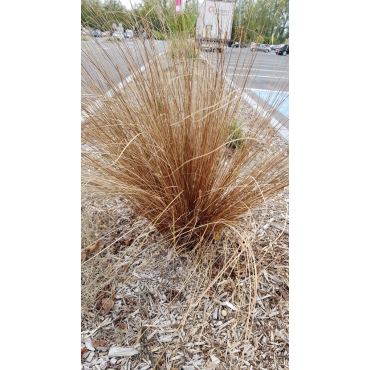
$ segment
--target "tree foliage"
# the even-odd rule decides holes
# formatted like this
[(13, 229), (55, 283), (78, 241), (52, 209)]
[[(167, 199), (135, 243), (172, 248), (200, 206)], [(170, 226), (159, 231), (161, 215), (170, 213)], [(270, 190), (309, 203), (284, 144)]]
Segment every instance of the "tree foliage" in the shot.
[[(81, 0), (81, 15), (82, 25), (95, 29), (106, 30), (111, 30), (113, 23), (122, 23), (124, 28), (132, 28), (132, 25), (138, 24), (140, 28), (145, 28), (144, 23), (140, 20), (144, 19), (149, 20), (154, 30), (162, 31), (164, 25), (168, 32), (172, 32), (191, 29), (190, 24), (195, 29), (196, 23), (198, 16), (198, 5), (202, 2), (195, 0), (188, 0), (183, 13), (180, 17), (175, 15), (175, 0), (144, 0), (131, 10), (126, 9), (118, 0)], [(232, 33), (232, 38), (245, 42), (256, 41), (260, 35), (266, 43), (283, 43), (285, 39), (289, 38), (289, 0), (242, 0), (236, 4), (233, 22)], [(161, 12), (156, 10), (161, 9)]]
[[(289, 0), (244, 0), (237, 3), (233, 24), (233, 30), (232, 37), (239, 39), (244, 42), (256, 41), (259, 36), (262, 36), (266, 43), (282, 43), (285, 39), (289, 37)], [(239, 14), (241, 15), (239, 20)]]

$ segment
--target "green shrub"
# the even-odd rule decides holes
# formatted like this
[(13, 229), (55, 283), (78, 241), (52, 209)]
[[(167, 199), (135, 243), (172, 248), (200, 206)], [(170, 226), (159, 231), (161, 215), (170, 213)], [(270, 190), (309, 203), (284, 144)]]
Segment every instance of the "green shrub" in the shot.
[(156, 39), (161, 40), (165, 40), (165, 36), (161, 33), (157, 31), (153, 30), (155, 31), (153, 31), (156, 38)]
[(245, 136), (242, 129), (242, 123), (237, 121), (236, 117), (232, 124), (229, 128), (228, 137), (227, 141), (230, 142), (228, 145), (229, 148), (235, 149), (237, 148), (242, 149), (244, 148)]
[(255, 42), (258, 43), (264, 43), (264, 37), (261, 35), (257, 36), (257, 37)]

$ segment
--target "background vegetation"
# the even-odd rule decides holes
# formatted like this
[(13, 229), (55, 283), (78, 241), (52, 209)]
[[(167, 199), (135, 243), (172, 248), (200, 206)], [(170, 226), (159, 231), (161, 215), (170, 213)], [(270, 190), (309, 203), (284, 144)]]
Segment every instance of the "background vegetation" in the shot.
[[(117, 22), (122, 24), (125, 29), (133, 29), (136, 20), (144, 19), (149, 20), (157, 32), (162, 31), (164, 23), (167, 30), (174, 32), (177, 27), (186, 24), (185, 29), (194, 31), (198, 15), (198, 6), (203, 1), (197, 0), (188, 0), (185, 7), (183, 15), (174, 18), (175, 10), (175, 0), (144, 0), (132, 10), (129, 10), (117, 0), (81, 0), (81, 14), (82, 24), (86, 27), (97, 28), (101, 30), (112, 30), (112, 24)], [(244, 42), (256, 41), (259, 36), (259, 41), (270, 44), (277, 44), (282, 43), (289, 38), (289, 0), (240, 0), (236, 4), (232, 30), (232, 38)], [(140, 27), (144, 29), (144, 24), (139, 21)], [(161, 12), (152, 10), (156, 8), (160, 8)], [(165, 19), (161, 19), (162, 15)]]

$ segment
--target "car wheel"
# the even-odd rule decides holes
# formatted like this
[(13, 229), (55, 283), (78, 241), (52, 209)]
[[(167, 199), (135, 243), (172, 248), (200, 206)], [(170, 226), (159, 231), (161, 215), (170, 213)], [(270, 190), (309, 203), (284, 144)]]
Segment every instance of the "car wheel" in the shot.
[(283, 53), (283, 56), (287, 56), (285, 55), (287, 54), (285, 50)]

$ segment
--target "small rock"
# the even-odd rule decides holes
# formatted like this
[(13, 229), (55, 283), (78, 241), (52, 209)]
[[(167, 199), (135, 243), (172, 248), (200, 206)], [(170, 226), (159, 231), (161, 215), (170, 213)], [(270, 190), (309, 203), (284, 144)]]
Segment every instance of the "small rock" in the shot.
[(224, 310), (222, 310), (221, 313), (222, 316), (226, 316), (227, 314), (228, 313)]
[(121, 347), (114, 347), (109, 349), (108, 357), (126, 357), (133, 356), (138, 354), (138, 351), (133, 348), (125, 347), (127, 348)]
[(115, 364), (117, 363), (117, 359), (113, 357), (113, 358), (110, 359), (110, 364), (114, 365)]

